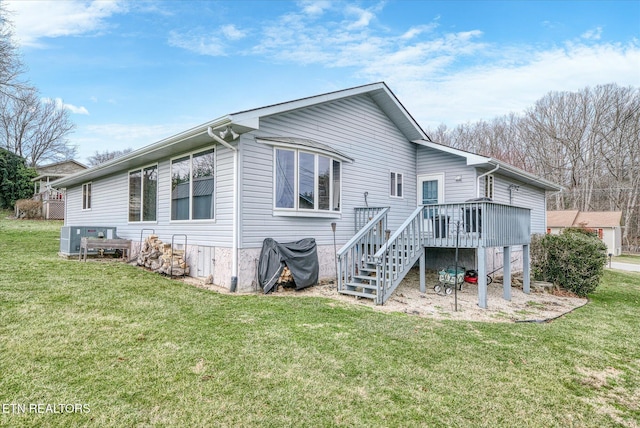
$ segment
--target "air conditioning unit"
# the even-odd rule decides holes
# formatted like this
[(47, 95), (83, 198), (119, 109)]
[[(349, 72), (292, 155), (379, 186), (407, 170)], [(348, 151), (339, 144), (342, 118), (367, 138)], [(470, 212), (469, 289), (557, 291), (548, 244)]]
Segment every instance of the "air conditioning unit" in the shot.
[[(60, 241), (60, 254), (66, 256), (79, 255), (80, 253), (81, 238), (86, 237), (112, 239), (117, 238), (116, 227), (94, 226), (64, 226), (61, 228)], [(87, 252), (93, 254), (97, 253), (97, 250), (92, 249)]]

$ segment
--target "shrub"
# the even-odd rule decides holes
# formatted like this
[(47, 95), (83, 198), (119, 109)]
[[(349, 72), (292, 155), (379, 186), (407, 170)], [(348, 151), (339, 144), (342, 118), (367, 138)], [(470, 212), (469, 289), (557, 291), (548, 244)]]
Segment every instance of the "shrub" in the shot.
[(27, 198), (33, 195), (33, 184), (30, 180), (38, 175), (34, 169), (26, 167), (24, 159), (5, 149), (0, 148), (0, 209), (9, 208), (13, 208), (16, 201), (20, 199)]
[(544, 272), (546, 272), (547, 258), (546, 252), (542, 242), (548, 235), (534, 234), (531, 238), (530, 248), (531, 274), (532, 278), (541, 281), (546, 280)]
[(17, 217), (20, 218), (33, 219), (42, 217), (42, 210), (43, 206), (41, 201), (30, 199), (21, 199), (15, 202)]
[(578, 227), (571, 227), (564, 230), (564, 233), (580, 233), (589, 236), (597, 238), (598, 236), (597, 231), (593, 229), (582, 226)]
[(535, 237), (531, 242), (532, 274), (535, 279), (552, 282), (583, 297), (594, 291), (602, 278), (607, 258), (605, 244), (596, 237), (579, 230), (568, 229), (559, 235), (546, 235), (542, 237)]

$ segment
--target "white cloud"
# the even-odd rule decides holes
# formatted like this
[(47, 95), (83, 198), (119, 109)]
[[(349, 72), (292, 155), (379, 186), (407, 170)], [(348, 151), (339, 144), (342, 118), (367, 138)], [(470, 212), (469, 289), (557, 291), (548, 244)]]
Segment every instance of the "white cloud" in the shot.
[(126, 6), (122, 0), (100, 1), (84, 1), (76, 0), (43, 2), (39, 1), (24, 1), (8, 0), (4, 2), (8, 10), (15, 13), (10, 17), (13, 21), (16, 39), (21, 45), (37, 47), (41, 45), (40, 39), (85, 34), (105, 29), (107, 25), (105, 20), (112, 15), (124, 11)]
[[(245, 31), (239, 24), (230, 24), (214, 29), (194, 28), (187, 32), (171, 31), (168, 38), (168, 44), (202, 55), (223, 57), (227, 52), (264, 58), (274, 62), (343, 69), (345, 74), (367, 82), (384, 80), (390, 85), (421, 124), (432, 127), (442, 122), (451, 125), (521, 111), (552, 90), (577, 90), (585, 87), (613, 82), (623, 85), (640, 86), (640, 42), (635, 40), (626, 44), (601, 43), (602, 28), (598, 27), (582, 32), (580, 38), (562, 45), (547, 46), (494, 44), (487, 41), (483, 32), (476, 28), (468, 28), (455, 32), (442, 30), (438, 16), (420, 26), (383, 27), (382, 2), (364, 8), (339, 2), (319, 1), (300, 1), (296, 10)], [(38, 2), (8, 1), (9, 9), (20, 10), (16, 15), (16, 31), (24, 43), (35, 44), (40, 38), (89, 33), (105, 28), (106, 18), (125, 9), (121, 2), (75, 1), (48, 2), (46, 9)], [(99, 130), (102, 140), (117, 141), (135, 148), (170, 135), (165, 127), (107, 125)], [(64, 106), (76, 114), (90, 114), (85, 107)], [(545, 21), (540, 24), (549, 29), (563, 27), (558, 22)], [(93, 136), (84, 137), (91, 144)]]
[(214, 56), (221, 56), (225, 55), (225, 47), (223, 42), (217, 37), (213, 35), (201, 34), (193, 32), (183, 34), (176, 31), (170, 31), (168, 43), (171, 46), (182, 48), (196, 53), (201, 55)]
[(530, 59), (510, 66), (508, 61), (493, 64), (487, 63), (459, 70), (452, 74), (435, 73), (427, 78), (415, 79), (405, 79), (390, 75), (384, 77), (401, 99), (406, 100), (405, 104), (423, 126), (433, 127), (443, 122), (451, 126), (465, 122), (491, 118), (512, 112), (521, 113), (550, 91), (576, 91), (588, 86), (611, 83), (622, 85), (640, 86), (640, 44), (623, 45), (608, 44), (593, 46), (569, 44), (565, 47), (539, 51), (522, 51), (521, 55)]
[(229, 24), (221, 27), (221, 31), (227, 39), (234, 40), (238, 40), (243, 38), (247, 35), (246, 31), (239, 30), (235, 25), (231, 24)]
[[(228, 47), (227, 42), (237, 41), (247, 37), (248, 32), (240, 29), (232, 24), (227, 24), (212, 32), (210, 30), (194, 29), (184, 33), (174, 30), (169, 33), (168, 44), (171, 46), (182, 48), (200, 55), (213, 56), (227, 56), (226, 50)], [(225, 40), (219, 36), (220, 33)]]
[(64, 103), (61, 98), (50, 99), (52, 98), (42, 98), (42, 103), (54, 103), (57, 108), (69, 110), (71, 113), (85, 115), (89, 115), (89, 111), (85, 107), (81, 106), (80, 107), (70, 104)]
[[(313, 64), (328, 68), (348, 68), (351, 74), (366, 81), (386, 81), (391, 85), (420, 123), (431, 126), (444, 122), (450, 125), (516, 112), (522, 112), (550, 91), (578, 90), (585, 87), (614, 82), (623, 85), (640, 86), (640, 42), (634, 40), (625, 45), (598, 43), (603, 29), (599, 27), (583, 33), (584, 44), (568, 40), (564, 46), (516, 45), (495, 44), (484, 41), (484, 33), (477, 29), (455, 32), (437, 31), (439, 18), (420, 27), (412, 27), (396, 32), (373, 25), (375, 18), (374, 9), (368, 10), (347, 6), (343, 12), (354, 20), (331, 19), (327, 12), (323, 22), (316, 22), (303, 14), (290, 13), (262, 28), (263, 40), (254, 46), (252, 53), (284, 62), (306, 65)], [(544, 26), (552, 27), (558, 24), (545, 21)]]
[(300, 7), (301, 6), (303, 13), (308, 15), (317, 16), (322, 15), (327, 9), (331, 8), (332, 5), (330, 1), (322, 0), (318, 1), (308, 0), (299, 2)]
[(433, 31), (437, 27), (437, 23), (433, 23), (429, 25), (424, 25), (412, 27), (399, 37), (402, 39), (407, 40), (413, 39), (420, 35), (424, 33)]
[(346, 13), (351, 16), (355, 16), (356, 20), (350, 23), (347, 27), (349, 29), (358, 29), (362, 28), (367, 27), (370, 23), (376, 16), (369, 10), (353, 6), (348, 6), (346, 9)]
[(63, 104), (63, 107), (71, 112), (75, 114), (89, 115), (89, 111), (83, 106), (78, 106), (80, 107), (70, 104)]
[(582, 38), (586, 40), (599, 40), (601, 39), (602, 31), (602, 27), (595, 27), (597, 28), (593, 29), (587, 31), (581, 35), (581, 39)]

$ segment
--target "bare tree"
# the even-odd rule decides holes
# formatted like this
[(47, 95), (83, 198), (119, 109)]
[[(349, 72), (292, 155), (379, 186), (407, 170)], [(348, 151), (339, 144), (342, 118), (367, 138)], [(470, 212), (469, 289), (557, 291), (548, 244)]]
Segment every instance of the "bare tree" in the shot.
[(35, 88), (29, 86), (18, 78), (24, 73), (17, 49), (12, 39), (12, 28), (4, 4), (0, 2), (0, 146), (24, 158), (29, 166), (35, 166), (43, 161), (58, 161), (72, 158), (76, 151), (69, 143), (66, 137), (73, 130), (74, 126), (70, 120), (69, 113), (61, 104), (48, 100), (42, 100)]
[(127, 154), (133, 150), (130, 148), (125, 148), (127, 149), (110, 151), (108, 150), (101, 152), (96, 151), (93, 155), (88, 158), (88, 165), (92, 167)]
[(609, 84), (572, 92), (552, 92), (543, 97), (521, 115), (511, 114), (486, 122), (468, 123), (448, 130), (444, 124), (428, 134), (437, 142), (499, 159), (551, 180), (566, 187), (566, 191), (555, 194), (549, 202), (549, 209), (612, 210), (623, 211), (623, 238), (626, 245), (640, 244), (640, 89)]
[(8, 18), (8, 13), (1, 1), (0, 4), (0, 96), (12, 96), (15, 90), (23, 86), (18, 77), (23, 74), (24, 70), (15, 45), (12, 38), (13, 36), (11, 24)]
[(18, 91), (15, 96), (0, 98), (0, 118), (1, 138), (0, 143), (7, 149), (26, 159), (29, 166), (35, 166), (46, 161), (58, 161), (72, 159), (76, 153), (76, 148), (70, 145), (67, 136), (76, 126), (70, 121), (69, 113), (61, 103), (48, 99), (41, 100), (36, 90), (32, 88), (25, 88)]

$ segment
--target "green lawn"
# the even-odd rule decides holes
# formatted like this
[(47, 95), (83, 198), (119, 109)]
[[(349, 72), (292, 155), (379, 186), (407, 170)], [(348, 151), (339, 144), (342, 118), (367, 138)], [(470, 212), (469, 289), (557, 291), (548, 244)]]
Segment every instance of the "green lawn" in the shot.
[(640, 255), (622, 254), (624, 255), (617, 256), (612, 258), (613, 261), (624, 263), (636, 264), (640, 264)]
[[(220, 295), (113, 261), (81, 263), (56, 257), (60, 222), (13, 221), (1, 219), (0, 226), (0, 426), (98, 426), (235, 427), (239, 426), (450, 427), (569, 427), (637, 427), (640, 422), (640, 275), (609, 271), (589, 304), (549, 324), (436, 321), (403, 314), (391, 314), (320, 298)], [(69, 404), (65, 413), (47, 413), (46, 405)], [(71, 414), (74, 403), (82, 410)]]

